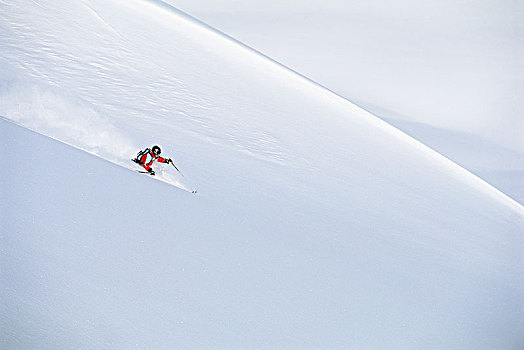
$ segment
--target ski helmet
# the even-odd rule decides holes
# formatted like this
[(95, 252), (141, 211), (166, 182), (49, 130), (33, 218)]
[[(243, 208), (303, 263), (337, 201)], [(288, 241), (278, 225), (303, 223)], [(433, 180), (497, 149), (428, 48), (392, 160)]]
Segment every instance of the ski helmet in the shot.
[(157, 155), (157, 156), (161, 154), (161, 150), (159, 146), (156, 145), (152, 147), (152, 150), (153, 154)]

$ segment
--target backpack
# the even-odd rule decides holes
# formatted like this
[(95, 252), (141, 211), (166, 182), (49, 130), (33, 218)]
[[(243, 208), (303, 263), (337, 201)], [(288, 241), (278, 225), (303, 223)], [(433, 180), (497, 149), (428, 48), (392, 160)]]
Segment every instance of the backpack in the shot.
[(150, 152), (151, 152), (150, 148), (146, 148), (145, 150), (141, 151), (138, 152), (136, 158), (132, 160), (139, 164), (141, 164), (141, 160), (142, 156)]

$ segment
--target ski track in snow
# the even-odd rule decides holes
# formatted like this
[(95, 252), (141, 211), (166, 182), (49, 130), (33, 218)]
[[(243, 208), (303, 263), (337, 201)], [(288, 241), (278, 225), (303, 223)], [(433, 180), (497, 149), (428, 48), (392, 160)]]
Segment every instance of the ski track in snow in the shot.
[(84, 1), (83, 2), (84, 6), (89, 9), (98, 20), (105, 26), (110, 29), (111, 33), (112, 32), (121, 39), (124, 39), (116, 30), (101, 17), (97, 11), (96, 11), (91, 7)]

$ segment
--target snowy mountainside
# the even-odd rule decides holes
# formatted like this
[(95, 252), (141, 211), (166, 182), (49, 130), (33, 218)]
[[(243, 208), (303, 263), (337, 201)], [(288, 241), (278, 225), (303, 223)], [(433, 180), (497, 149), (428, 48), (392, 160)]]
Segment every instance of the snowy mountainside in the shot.
[(521, 58), (523, 53), (521, 19), (524, 15), (524, 6), (516, 1), (486, 2), (479, 3), (433, 0), (415, 3), (411, 0), (398, 0), (393, 3), (385, 0), (353, 1), (326, 0), (294, 1), (245, 1), (225, 0), (219, 3), (208, 0), (164, 0), (220, 29), (323, 84), (373, 113), (385, 118), (393, 118), (392, 113), (401, 115), (404, 120), (456, 131), (471, 133), (518, 152), (524, 148), (520, 135), (524, 133), (521, 117), (524, 111), (522, 84), (523, 67)]
[[(523, 318), (518, 307), (523, 298), (521, 249), (524, 212), (522, 206), (442, 156), (338, 96), (157, 1), (65, 1), (1, 3), (0, 7), (0, 115), (12, 122), (0, 120), (4, 164), (8, 154), (20, 153), (32, 160), (13, 164), (2, 179), (2, 257), (3, 343), (15, 347), (52, 346), (94, 348), (164, 347), (369, 348), (514, 348), (520, 343)], [(171, 180), (174, 186), (199, 189), (195, 196), (125, 169), (138, 149), (158, 142), (187, 177)], [(30, 129), (91, 153), (92, 156), (24, 129)], [(157, 165), (167, 175), (174, 170)]]
[(505, 148), (476, 134), (443, 129), (441, 129), (420, 123), (416, 123), (399, 120), (388, 119), (387, 122), (391, 124), (419, 140), (422, 140), (427, 145), (488, 182), (521, 204), (524, 203), (524, 189), (522, 185), (522, 178), (524, 178), (524, 153)]
[[(524, 47), (519, 25), (524, 14), (524, 8), (515, 1), (477, 3), (429, 0), (415, 5), (412, 1), (397, 1), (373, 0), (365, 1), (311, 0), (306, 3), (295, 1), (223, 1), (219, 3), (207, 0), (165, 0), (257, 49), (338, 93), (382, 119), (389, 120), (403, 120), (394, 125), (484, 179), (520, 203), (524, 203), (522, 180), (524, 124), (521, 117), (524, 113), (524, 100), (522, 55)], [(497, 154), (497, 159), (493, 162), (492, 154)]]

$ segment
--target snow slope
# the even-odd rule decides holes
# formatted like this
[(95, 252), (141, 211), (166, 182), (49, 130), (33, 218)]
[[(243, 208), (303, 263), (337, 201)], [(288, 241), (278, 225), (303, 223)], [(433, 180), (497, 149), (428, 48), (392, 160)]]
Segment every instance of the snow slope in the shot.
[[(481, 177), (520, 203), (524, 203), (521, 175), (524, 165), (524, 88), (524, 39), (524, 31), (520, 24), (524, 14), (524, 3), (517, 1), (478, 1), (428, 0), (421, 2), (410, 0), (370, 0), (366, 1), (344, 0), (277, 1), (235, 0), (214, 1), (206, 0), (165, 0), (173, 5), (214, 26), (327, 87), (383, 119), (403, 121), (393, 124)], [(467, 140), (457, 142), (457, 135), (463, 135)], [(498, 154), (496, 161), (492, 160), (492, 154)], [(478, 161), (484, 163), (479, 170)]]
[(391, 120), (386, 120), (391, 124), (419, 140), (423, 140), (425, 144), (477, 175), (520, 203), (524, 203), (524, 188), (523, 184), (524, 172), (524, 153), (505, 148), (476, 134), (442, 129), (419, 123), (408, 122), (400, 120)]
[[(1, 179), (2, 290), (1, 342), (4, 347), (35, 348), (308, 348), (518, 348), (523, 340), (523, 207), (475, 176), (355, 105), (161, 2), (141, 0), (72, 1), (0, 3), (0, 98), (1, 162), (9, 165)], [(156, 166), (174, 187), (126, 169), (138, 148), (158, 143), (184, 173), (183, 179), (172, 168)], [(70, 147), (27, 130), (33, 130), (78, 148)], [(179, 189), (199, 188), (197, 196)]]
[(369, 0), (365, 2), (356, 0), (260, 1), (165, 0), (173, 5), (243, 41), (375, 113), (386, 110), (405, 117), (407, 121), (422, 123), (456, 131), (472, 133), (515, 150), (521, 150), (524, 146), (520, 136), (524, 133), (522, 118), (524, 111), (523, 73), (524, 33), (521, 25), (524, 9), (523, 2), (509, 0), (464, 2), (449, 0), (428, 0), (421, 2), (410, 0)]

